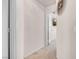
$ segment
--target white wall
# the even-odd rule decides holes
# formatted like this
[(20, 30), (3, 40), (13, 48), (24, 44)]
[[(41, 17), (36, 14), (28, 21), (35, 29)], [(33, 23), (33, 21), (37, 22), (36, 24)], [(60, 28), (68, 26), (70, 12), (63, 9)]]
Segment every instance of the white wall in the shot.
[(45, 40), (44, 36), (45, 38), (44, 33), (44, 10), (43, 6), (42, 6), (37, 2), (34, 0), (24, 0), (24, 8), (25, 6), (24, 13), (24, 55), (25, 57), (31, 54), (36, 51), (39, 51), (37, 50), (41, 48), (44, 47), (44, 38)]
[(76, 36), (75, 31), (75, 19), (76, 21), (75, 16), (76, 16), (75, 13), (75, 8), (76, 10), (75, 4), (75, 0), (67, 0), (65, 1), (66, 5), (63, 13), (57, 17), (57, 38), (56, 42), (57, 46), (57, 58), (60, 59), (76, 59), (75, 55), (76, 55), (75, 51), (76, 52), (75, 48), (76, 50), (75, 46), (76, 48), (75, 43), (76, 43), (75, 40), (76, 42), (75, 34)]

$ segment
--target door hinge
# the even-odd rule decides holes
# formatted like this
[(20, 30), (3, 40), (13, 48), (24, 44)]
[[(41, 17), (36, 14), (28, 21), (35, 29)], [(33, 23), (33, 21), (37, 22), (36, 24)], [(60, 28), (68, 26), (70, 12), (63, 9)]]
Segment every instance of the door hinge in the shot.
[(10, 28), (8, 28), (8, 32), (10, 32)]

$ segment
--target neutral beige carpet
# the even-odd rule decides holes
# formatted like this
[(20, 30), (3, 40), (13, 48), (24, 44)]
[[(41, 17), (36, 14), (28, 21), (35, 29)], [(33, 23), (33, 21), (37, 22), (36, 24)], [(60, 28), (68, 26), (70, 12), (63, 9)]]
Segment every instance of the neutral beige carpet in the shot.
[(55, 47), (52, 47), (52, 44), (51, 46), (41, 49), (38, 51), (27, 57), (24, 58), (26, 59), (56, 59), (56, 51)]

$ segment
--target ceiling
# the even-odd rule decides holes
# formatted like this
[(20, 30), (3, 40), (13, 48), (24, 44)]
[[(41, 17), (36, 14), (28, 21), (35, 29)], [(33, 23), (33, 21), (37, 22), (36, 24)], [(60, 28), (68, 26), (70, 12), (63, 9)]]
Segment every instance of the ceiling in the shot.
[(57, 1), (55, 0), (37, 0), (38, 2), (45, 6), (48, 6), (55, 3)]

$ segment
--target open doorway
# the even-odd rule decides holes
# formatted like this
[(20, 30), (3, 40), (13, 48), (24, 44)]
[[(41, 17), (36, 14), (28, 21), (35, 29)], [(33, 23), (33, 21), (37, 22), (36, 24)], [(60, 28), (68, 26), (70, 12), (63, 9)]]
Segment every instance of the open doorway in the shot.
[(30, 1), (26, 0), (25, 0), (24, 5), (25, 6), (24, 13), (25, 11), (24, 16), (25, 16), (24, 19), (25, 19), (24, 22), (24, 26), (25, 24), (24, 29), (24, 33), (25, 31), (24, 36), (24, 59), (56, 59), (56, 41), (55, 43), (56, 37), (56, 0), (28, 0)]
[[(2, 54), (3, 59), (34, 59), (75, 59), (75, 40), (76, 42), (75, 37), (76, 37), (75, 34), (75, 0), (71, 1), (72, 0), (7, 0), (3, 0), (3, 31), (3, 43), (2, 41), (3, 46), (2, 48), (3, 56)], [(56, 5), (57, 3), (57, 7)], [(56, 14), (57, 12), (57, 16)], [(56, 33), (57, 31), (57, 35)]]

